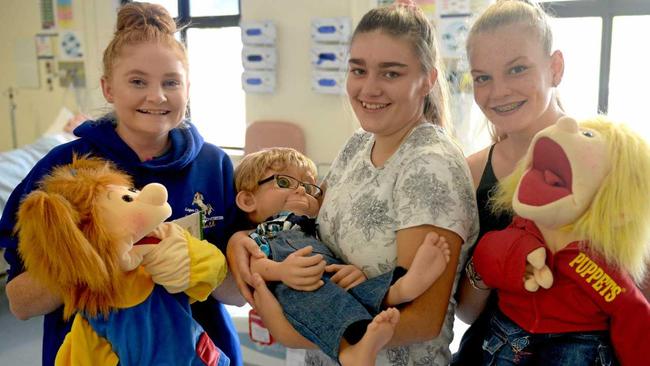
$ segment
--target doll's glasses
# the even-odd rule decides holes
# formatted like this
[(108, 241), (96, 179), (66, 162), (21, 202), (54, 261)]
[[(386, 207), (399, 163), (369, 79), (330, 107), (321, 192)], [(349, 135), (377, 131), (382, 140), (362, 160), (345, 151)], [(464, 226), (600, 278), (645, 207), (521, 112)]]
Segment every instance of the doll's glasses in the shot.
[(285, 189), (296, 189), (300, 186), (304, 187), (306, 193), (313, 197), (317, 199), (322, 196), (322, 190), (319, 186), (312, 184), (300, 181), (292, 177), (287, 175), (276, 174), (258, 181), (257, 184), (260, 185), (275, 180), (277, 187)]

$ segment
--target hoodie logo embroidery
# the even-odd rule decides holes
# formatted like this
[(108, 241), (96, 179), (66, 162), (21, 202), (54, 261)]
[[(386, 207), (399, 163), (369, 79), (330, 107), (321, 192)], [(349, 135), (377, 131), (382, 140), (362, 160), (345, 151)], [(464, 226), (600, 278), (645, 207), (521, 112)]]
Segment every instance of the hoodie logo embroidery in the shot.
[(201, 212), (203, 227), (207, 229), (208, 228), (215, 227), (218, 221), (225, 219), (222, 215), (209, 216), (213, 214), (214, 210), (211, 204), (204, 202), (204, 197), (202, 193), (196, 192), (193, 197), (192, 207), (186, 207), (184, 212), (192, 213), (197, 212)]
[(207, 216), (211, 214), (213, 210), (212, 206), (209, 204), (205, 204), (203, 201), (204, 198), (201, 192), (196, 192), (194, 195), (193, 199), (192, 204), (196, 206)]

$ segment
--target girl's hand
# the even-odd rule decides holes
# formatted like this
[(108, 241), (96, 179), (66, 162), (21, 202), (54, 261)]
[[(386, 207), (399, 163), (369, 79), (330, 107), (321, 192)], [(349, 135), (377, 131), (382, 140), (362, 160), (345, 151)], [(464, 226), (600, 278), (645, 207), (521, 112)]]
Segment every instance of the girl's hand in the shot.
[(253, 304), (253, 296), (249, 286), (252, 285), (252, 275), (250, 269), (250, 265), (251, 257), (258, 258), (264, 258), (265, 256), (254, 241), (250, 240), (247, 231), (241, 231), (234, 234), (229, 240), (227, 248), (227, 258), (230, 271), (242, 296), (251, 304)]
[(295, 290), (304, 291), (313, 291), (319, 288), (324, 284), (321, 278), (325, 269), (326, 263), (320, 254), (311, 256), (312, 250), (312, 246), (307, 246), (296, 251), (289, 255), (285, 260), (281, 262), (280, 268), (281, 272), (281, 281), (286, 285)]
[(363, 272), (359, 269), (353, 265), (335, 264), (326, 266), (324, 271), (336, 273), (330, 278), (332, 282), (347, 290), (367, 280), (367, 278)]

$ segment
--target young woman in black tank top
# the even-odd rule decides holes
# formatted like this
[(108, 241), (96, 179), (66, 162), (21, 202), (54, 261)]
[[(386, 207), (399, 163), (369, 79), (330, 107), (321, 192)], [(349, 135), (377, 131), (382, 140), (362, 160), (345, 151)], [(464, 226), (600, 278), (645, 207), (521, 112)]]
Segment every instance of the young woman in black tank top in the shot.
[[(552, 33), (546, 14), (538, 5), (530, 0), (497, 0), (478, 17), (472, 26), (467, 38), (467, 51), (473, 82), (474, 99), (494, 130), (493, 139), (494, 144), (471, 156), (467, 159), (475, 181), (480, 224), (480, 237), (488, 231), (502, 229), (510, 223), (510, 217), (496, 217), (491, 214), (488, 202), (490, 192), (500, 179), (509, 174), (524, 155), (534, 135), (541, 130), (555, 123), (564, 113), (557, 97), (555, 88), (562, 79), (564, 63), (561, 52), (552, 50)], [(473, 276), (474, 286), (468, 281), (472, 274), (471, 267), (469, 272), (465, 271), (456, 295), (458, 301), (456, 316), (471, 325), (463, 338), (452, 365), (481, 365), (483, 353), (482, 344), (489, 320), (496, 308), (496, 295), (489, 296), (490, 290), (480, 288), (485, 286), (479, 278)]]
[[(491, 292), (489, 296), (485, 307), (483, 311), (479, 316), (470, 326), (463, 335), (459, 347), (459, 351), (454, 354), (452, 360), (451, 365), (479, 365), (482, 361), (482, 352), (460, 352), (463, 350), (481, 350), (483, 341), (488, 330), (489, 322), (497, 308), (497, 297), (496, 292)], [(479, 239), (486, 233), (490, 231), (503, 229), (509, 225), (511, 221), (511, 216), (507, 215), (494, 215), (491, 211), (488, 205), (489, 198), (492, 191), (498, 183), (492, 167), (492, 156), (495, 144), (489, 149), (488, 158), (476, 191), (476, 197), (478, 209), (480, 226)], [(474, 248), (472, 248), (469, 257), (471, 257)]]

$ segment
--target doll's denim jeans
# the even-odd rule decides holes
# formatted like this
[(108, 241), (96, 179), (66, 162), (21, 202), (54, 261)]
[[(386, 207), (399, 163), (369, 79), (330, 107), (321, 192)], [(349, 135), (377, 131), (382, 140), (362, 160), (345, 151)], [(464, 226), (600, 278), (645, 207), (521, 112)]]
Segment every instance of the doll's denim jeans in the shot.
[[(329, 280), (332, 275), (325, 272), (323, 277), (324, 285), (314, 291), (296, 291), (281, 283), (268, 284), (282, 306), (287, 319), (300, 334), (314, 343), (325, 353), (333, 359), (338, 361), (339, 346), (344, 332), (351, 324), (363, 320), (370, 320), (380, 312), (382, 302), (392, 281), (393, 273), (392, 271), (368, 280), (347, 291)], [(293, 252), (309, 245), (313, 246), (313, 254), (322, 254), (327, 264), (343, 264), (322, 242), (299, 231), (283, 231), (270, 241), (271, 256), (274, 261), (280, 262)]]
[(610, 341), (608, 332), (604, 331), (572, 333), (556, 333), (534, 334), (525, 331), (498, 310), (490, 322), (490, 327), (486, 338), (483, 344), (483, 365), (533, 365), (604, 366), (617, 365), (612, 345)]

